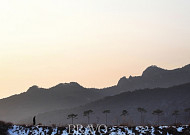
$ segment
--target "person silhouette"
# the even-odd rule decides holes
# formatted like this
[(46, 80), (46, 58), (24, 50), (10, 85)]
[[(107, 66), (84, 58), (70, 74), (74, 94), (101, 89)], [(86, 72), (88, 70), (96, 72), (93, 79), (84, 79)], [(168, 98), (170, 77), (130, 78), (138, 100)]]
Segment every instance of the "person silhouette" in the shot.
[(33, 119), (33, 125), (36, 125), (36, 116), (34, 116)]

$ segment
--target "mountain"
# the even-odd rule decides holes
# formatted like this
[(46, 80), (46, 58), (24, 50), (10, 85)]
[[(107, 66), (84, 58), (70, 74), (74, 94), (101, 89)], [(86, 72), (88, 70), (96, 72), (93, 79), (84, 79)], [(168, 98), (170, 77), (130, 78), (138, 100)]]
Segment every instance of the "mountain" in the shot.
[[(34, 86), (30, 87), (27, 91), (20, 94), (11, 96), (0, 100), (0, 118), (5, 121), (12, 122), (18, 122), (21, 120), (29, 118), (27, 117), (32, 117), (37, 114), (47, 112), (64, 109), (69, 109), (90, 103), (104, 98), (108, 96), (113, 96), (124, 92), (133, 91), (139, 89), (151, 88), (151, 89), (160, 87), (161, 88), (167, 88), (172, 86), (186, 83), (190, 82), (190, 64), (181, 68), (176, 69), (172, 70), (167, 70), (160, 68), (156, 66), (151, 66), (146, 69), (142, 74), (142, 76), (138, 76), (134, 77), (130, 76), (129, 78), (124, 77), (120, 79), (117, 85), (110, 87), (101, 89), (89, 88), (85, 88), (77, 83), (76, 82), (66, 83), (61, 83), (55, 86), (48, 89), (40, 88), (38, 86)], [(158, 95), (154, 95), (155, 97)], [(120, 101), (120, 99), (117, 100)]]
[(135, 77), (130, 76), (129, 78), (123, 77), (120, 79), (117, 85), (117, 92), (131, 91), (136, 89), (153, 88), (165, 88), (181, 84), (190, 82), (190, 64), (180, 68), (179, 68), (172, 70), (168, 70), (160, 68), (156, 66), (151, 66), (146, 69), (142, 74), (142, 76), (133, 76)]
[[(165, 124), (163, 125), (172, 124), (175, 122), (175, 118), (172, 114), (174, 110), (179, 110), (178, 122), (185, 124), (187, 124), (188, 113), (183, 112), (185, 108), (190, 108), (190, 83), (185, 84), (168, 88), (160, 88), (150, 89), (136, 90), (132, 92), (125, 92), (114, 96), (110, 96), (100, 100), (87, 104), (83, 106), (71, 109), (48, 112), (40, 114), (37, 117), (39, 123), (46, 124), (57, 123), (55, 124), (62, 125), (70, 123), (72, 122), (67, 119), (67, 115), (73, 113), (78, 115), (78, 119), (74, 120), (76, 124), (77, 123), (87, 123), (87, 118), (83, 116), (83, 112), (90, 109), (94, 111), (90, 119), (92, 124), (97, 122), (99, 123), (105, 123), (105, 114), (102, 114), (103, 110), (109, 110), (112, 112), (108, 116), (108, 124), (115, 124), (122, 123), (124, 118), (120, 116), (123, 110), (127, 110), (129, 114), (125, 117), (127, 117), (127, 123), (131, 125), (136, 125), (140, 124), (140, 114), (137, 110), (137, 108), (141, 107), (148, 111), (144, 115), (144, 124), (156, 124), (157, 120), (157, 116), (153, 115), (152, 112), (157, 109), (163, 110), (164, 114), (160, 118), (160, 124)], [(24, 121), (27, 122), (27, 120)]]
[(104, 97), (100, 91), (96, 89), (88, 89), (81, 86), (78, 83), (72, 82), (70, 83), (59, 84), (53, 87), (48, 89), (40, 88), (37, 86), (33, 86), (29, 88), (26, 92), (16, 95), (3, 99), (0, 100), (0, 116), (1, 120), (14, 122), (24, 118), (26, 118), (30, 116), (33, 116), (41, 112), (54, 111), (52, 110), (60, 109), (64, 109), (79, 106), (93, 101), (101, 98)]

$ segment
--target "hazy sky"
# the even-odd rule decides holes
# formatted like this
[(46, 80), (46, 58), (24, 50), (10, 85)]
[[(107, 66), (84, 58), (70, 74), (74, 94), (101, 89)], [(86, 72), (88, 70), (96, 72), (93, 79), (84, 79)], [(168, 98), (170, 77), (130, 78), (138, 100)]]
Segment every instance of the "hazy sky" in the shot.
[(50, 87), (62, 82), (66, 82), (75, 81), (86, 87), (95, 87), (100, 88), (115, 85), (121, 76), (137, 75), (141, 75), (142, 71), (148, 66), (153, 65), (169, 69), (180, 67), (190, 63), (190, 0), (2, 0), (0, 3), (0, 98), (25, 91), (34, 84), (46, 88)]

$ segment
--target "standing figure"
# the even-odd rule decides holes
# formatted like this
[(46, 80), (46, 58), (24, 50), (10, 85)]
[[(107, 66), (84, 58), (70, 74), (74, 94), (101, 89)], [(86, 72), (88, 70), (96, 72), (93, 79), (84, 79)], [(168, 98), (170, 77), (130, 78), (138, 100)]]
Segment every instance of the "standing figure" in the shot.
[(36, 125), (36, 116), (34, 116), (33, 119), (33, 125)]

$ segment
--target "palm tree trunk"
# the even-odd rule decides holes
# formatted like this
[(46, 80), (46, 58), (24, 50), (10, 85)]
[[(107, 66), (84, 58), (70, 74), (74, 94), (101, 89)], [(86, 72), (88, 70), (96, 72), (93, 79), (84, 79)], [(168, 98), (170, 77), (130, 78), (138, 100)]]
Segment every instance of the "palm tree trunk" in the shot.
[(142, 111), (141, 113), (141, 126), (142, 124)]
[(159, 125), (159, 114), (158, 116), (158, 127)]
[(177, 116), (176, 114), (175, 120), (175, 124), (177, 124)]
[(89, 125), (90, 118), (88, 114), (88, 123)]
[(107, 124), (107, 112), (106, 114), (106, 126)]

